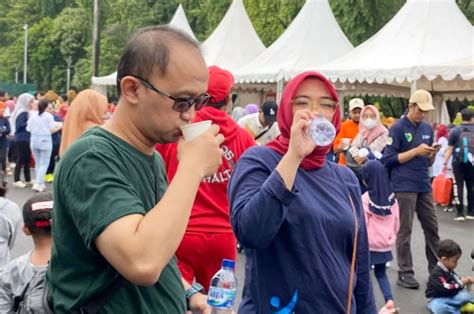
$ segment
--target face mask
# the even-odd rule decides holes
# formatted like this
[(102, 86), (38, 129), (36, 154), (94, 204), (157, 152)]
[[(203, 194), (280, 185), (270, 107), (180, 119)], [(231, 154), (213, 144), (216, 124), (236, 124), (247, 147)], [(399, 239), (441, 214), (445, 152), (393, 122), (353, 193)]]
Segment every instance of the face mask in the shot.
[(377, 121), (374, 119), (367, 119), (362, 121), (363, 126), (368, 129), (372, 129), (377, 125)]

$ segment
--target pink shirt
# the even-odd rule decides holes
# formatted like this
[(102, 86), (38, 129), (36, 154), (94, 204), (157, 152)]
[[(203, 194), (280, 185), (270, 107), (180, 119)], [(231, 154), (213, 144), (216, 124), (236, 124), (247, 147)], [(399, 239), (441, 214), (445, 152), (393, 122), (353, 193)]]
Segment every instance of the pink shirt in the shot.
[(369, 251), (384, 252), (390, 251), (396, 240), (396, 238), (399, 228), (399, 207), (397, 201), (391, 206), (391, 215), (385, 216), (377, 215), (369, 211), (369, 200), (368, 191), (362, 195), (362, 200), (367, 229), (369, 247)]

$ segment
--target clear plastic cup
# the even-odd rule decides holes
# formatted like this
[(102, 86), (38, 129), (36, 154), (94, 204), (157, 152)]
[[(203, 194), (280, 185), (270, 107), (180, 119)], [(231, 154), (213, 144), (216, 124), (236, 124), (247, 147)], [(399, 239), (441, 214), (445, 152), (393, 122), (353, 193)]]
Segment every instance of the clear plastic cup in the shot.
[(308, 130), (308, 134), (318, 146), (328, 146), (333, 142), (336, 135), (336, 129), (330, 121), (323, 117), (315, 117), (310, 123)]

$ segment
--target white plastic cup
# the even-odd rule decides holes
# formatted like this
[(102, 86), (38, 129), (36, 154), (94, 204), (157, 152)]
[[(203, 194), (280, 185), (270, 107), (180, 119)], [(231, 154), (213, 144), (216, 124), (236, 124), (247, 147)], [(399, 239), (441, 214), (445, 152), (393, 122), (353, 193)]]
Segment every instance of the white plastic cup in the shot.
[(207, 131), (211, 126), (213, 121), (209, 120), (204, 120), (206, 121), (196, 122), (198, 123), (193, 123), (180, 127), (181, 130), (184, 138), (186, 141), (190, 141)]
[(342, 149), (345, 150), (349, 149), (350, 144), (351, 140), (350, 138), (341, 138)]

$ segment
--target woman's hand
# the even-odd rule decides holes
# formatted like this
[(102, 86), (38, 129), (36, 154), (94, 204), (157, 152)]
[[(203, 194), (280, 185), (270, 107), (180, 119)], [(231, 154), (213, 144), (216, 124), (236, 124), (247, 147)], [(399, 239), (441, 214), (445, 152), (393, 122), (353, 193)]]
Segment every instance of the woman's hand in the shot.
[(313, 152), (317, 145), (313, 141), (310, 136), (307, 135), (307, 131), (311, 120), (314, 118), (314, 114), (311, 113), (310, 110), (299, 110), (294, 114), (293, 121), (290, 132), (290, 138), (288, 150), (287, 154), (291, 156), (296, 158), (301, 161), (307, 156)]
[(365, 163), (367, 159), (367, 157), (365, 156), (357, 156), (353, 157), (353, 158), (356, 163), (361, 165)]

